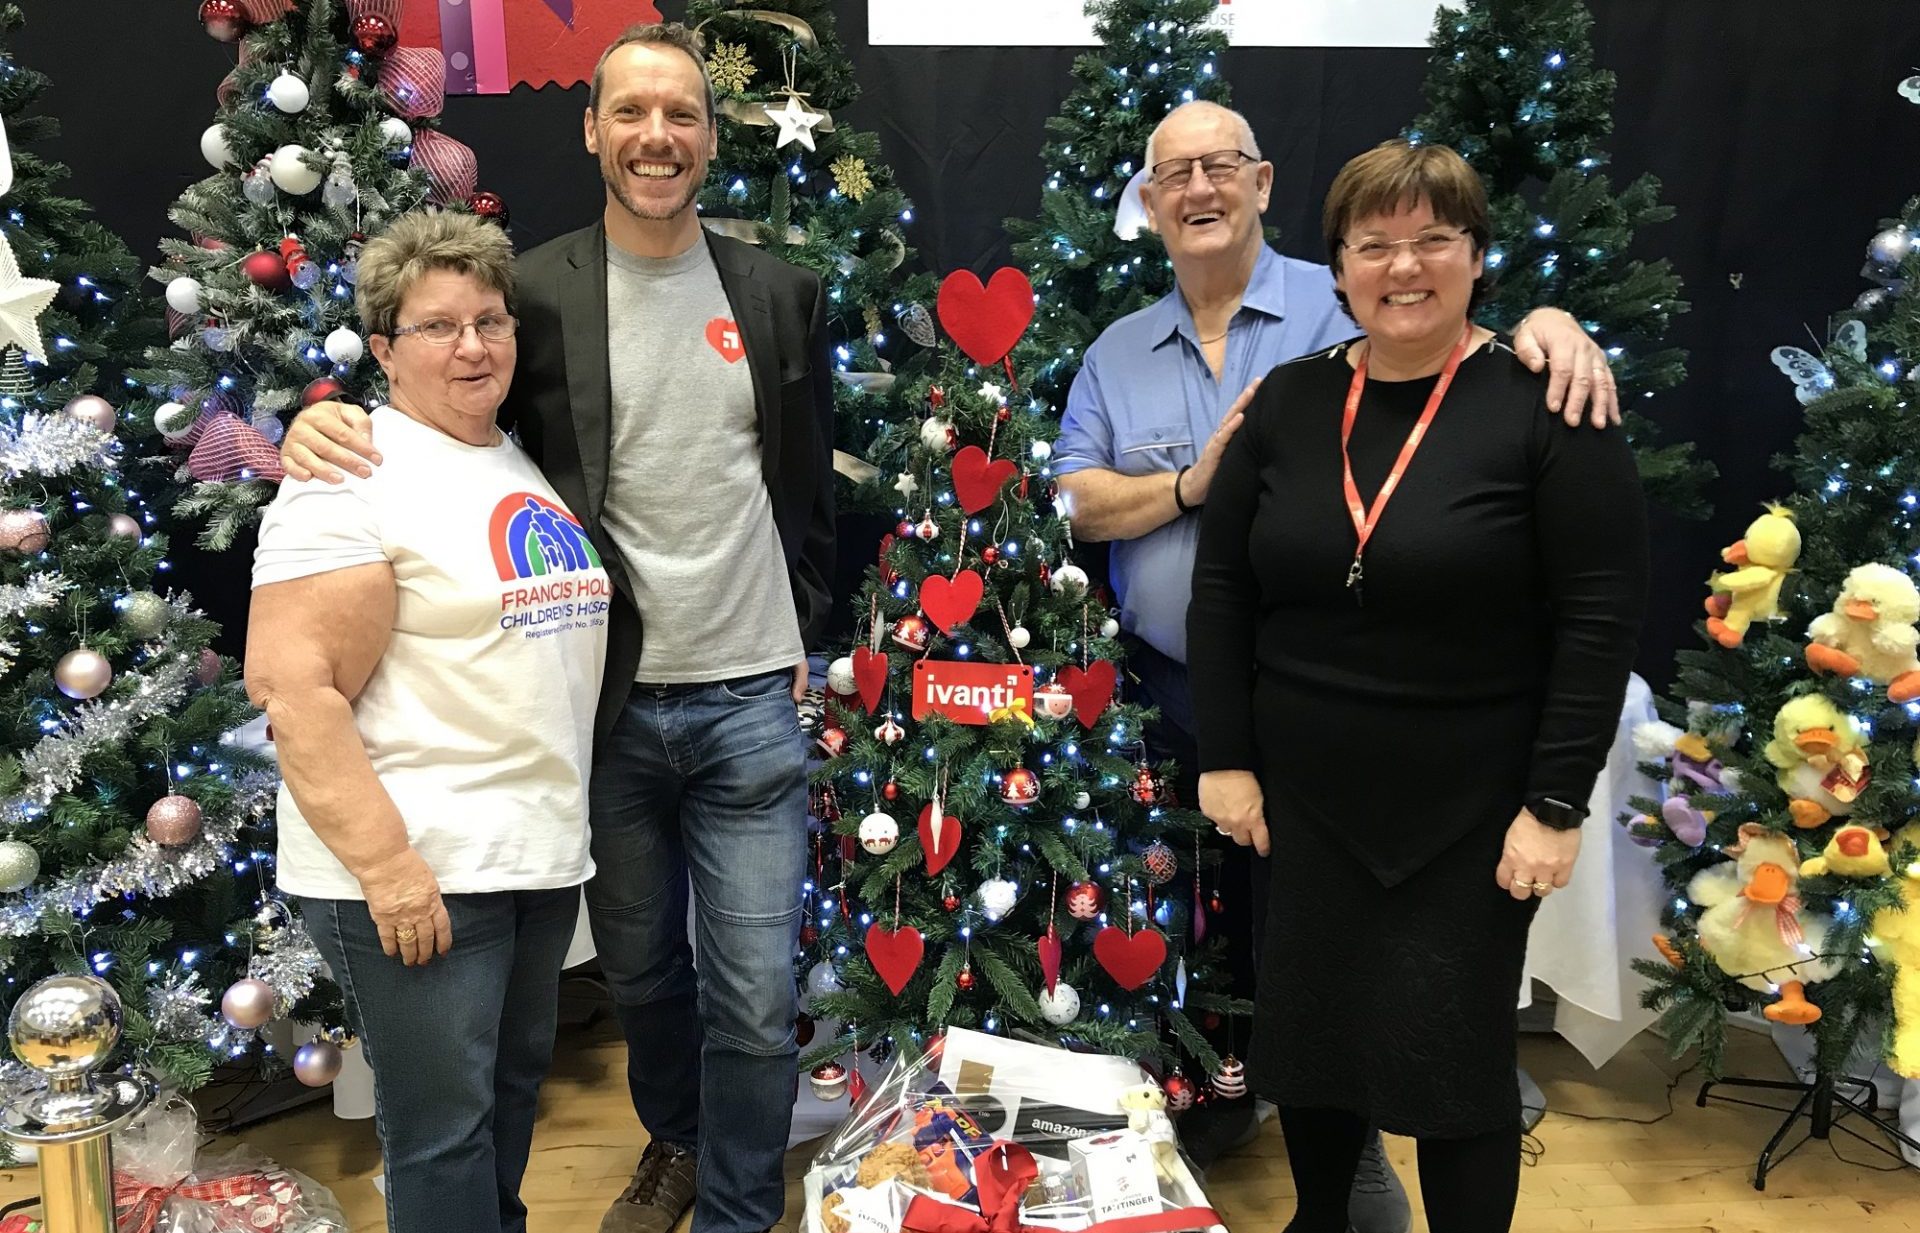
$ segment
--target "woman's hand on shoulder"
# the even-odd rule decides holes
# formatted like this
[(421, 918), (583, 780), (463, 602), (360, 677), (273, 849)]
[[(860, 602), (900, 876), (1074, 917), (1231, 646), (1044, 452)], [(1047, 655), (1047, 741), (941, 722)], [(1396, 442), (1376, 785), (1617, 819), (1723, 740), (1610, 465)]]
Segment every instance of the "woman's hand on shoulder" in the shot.
[(1264, 817), (1263, 796), (1257, 777), (1252, 772), (1243, 770), (1222, 770), (1202, 773), (1197, 781), (1201, 811), (1215, 824), (1217, 831), (1242, 846), (1251, 846), (1263, 857), (1270, 853), (1270, 840)]

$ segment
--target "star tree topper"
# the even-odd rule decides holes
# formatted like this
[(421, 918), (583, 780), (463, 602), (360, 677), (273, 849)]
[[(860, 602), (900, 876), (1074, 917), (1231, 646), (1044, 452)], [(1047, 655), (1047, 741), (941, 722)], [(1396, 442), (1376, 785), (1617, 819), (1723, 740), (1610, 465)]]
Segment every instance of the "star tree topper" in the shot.
[(826, 118), (824, 114), (809, 111), (801, 101), (804, 96), (796, 92), (788, 92), (784, 107), (776, 108), (769, 104), (763, 104), (762, 108), (770, 119), (779, 127), (776, 149), (796, 140), (810, 152), (816, 150), (812, 129)]
[(37, 318), (51, 302), (59, 289), (58, 282), (22, 276), (17, 258), (4, 234), (0, 232), (0, 349), (10, 344), (18, 346), (29, 355), (44, 362), (46, 355)]

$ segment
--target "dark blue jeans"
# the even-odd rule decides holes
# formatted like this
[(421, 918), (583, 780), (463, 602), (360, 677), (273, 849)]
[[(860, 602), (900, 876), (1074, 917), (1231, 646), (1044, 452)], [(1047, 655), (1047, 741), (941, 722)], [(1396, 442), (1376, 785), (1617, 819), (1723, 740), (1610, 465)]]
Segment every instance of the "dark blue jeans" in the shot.
[[(792, 672), (784, 670), (725, 682), (676, 686), (636, 686), (596, 760), (591, 785), (592, 851), (597, 871), (586, 891), (596, 946), (629, 1047), (628, 1083), (638, 1118), (653, 1138), (697, 1152), (698, 1182), (693, 1233), (759, 1233), (782, 1221), (785, 1195), (782, 1167), (797, 1086), (796, 1003), (793, 963), (805, 862), (806, 794), (804, 746), (791, 693)], [(689, 899), (693, 905), (694, 943), (688, 937)]]
[(384, 954), (364, 901), (301, 898), (302, 912), (319, 949), (332, 968), (375, 1079), (376, 1120), (385, 1169), (389, 1233), (525, 1233), (527, 1212), (518, 1195), (535, 1125), (538, 1088), (550, 1065), (556, 1028), (558, 979), (578, 914), (579, 887), (562, 889), (444, 896), (454, 936), (450, 952), (414, 968)]

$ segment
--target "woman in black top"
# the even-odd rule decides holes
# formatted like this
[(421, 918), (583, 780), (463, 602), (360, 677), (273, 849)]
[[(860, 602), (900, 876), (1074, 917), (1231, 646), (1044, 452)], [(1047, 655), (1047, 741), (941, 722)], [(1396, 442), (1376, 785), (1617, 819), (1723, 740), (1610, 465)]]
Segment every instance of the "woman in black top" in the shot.
[(1251, 1060), (1254, 1089), (1279, 1103), (1300, 1204), (1288, 1233), (1345, 1233), (1347, 1193), (1369, 1124), (1418, 1139), (1423, 1198), (1434, 1233), (1495, 1233), (1510, 1226), (1520, 1170), (1515, 1018), (1527, 933), (1538, 899), (1567, 884), (1586, 803), (1612, 740), (1641, 621), (1647, 570), (1644, 510), (1633, 458), (1623, 433), (1565, 428), (1545, 410), (1546, 383), (1519, 363), (1503, 340), (1471, 325), (1489, 232), (1484, 188), (1451, 149), (1392, 141), (1350, 162), (1333, 184), (1323, 218), (1338, 290), (1365, 337), (1274, 369), (1220, 463), (1203, 516), (1189, 617), (1189, 659), (1199, 739), (1201, 807), (1226, 835), (1274, 856)]

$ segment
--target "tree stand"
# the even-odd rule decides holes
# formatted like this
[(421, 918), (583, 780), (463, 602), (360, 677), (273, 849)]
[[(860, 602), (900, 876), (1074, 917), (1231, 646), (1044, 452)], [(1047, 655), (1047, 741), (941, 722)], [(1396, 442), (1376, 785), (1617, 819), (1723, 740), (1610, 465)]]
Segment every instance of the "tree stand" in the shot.
[[(1704, 1109), (1710, 1098), (1728, 1103), (1782, 1112), (1786, 1115), (1757, 1158), (1753, 1183), (1755, 1190), (1764, 1190), (1769, 1172), (1810, 1139), (1827, 1140), (1836, 1129), (1883, 1153), (1902, 1160), (1898, 1151), (1879, 1140), (1862, 1135), (1841, 1122), (1851, 1114), (1866, 1119), (1889, 1138), (1920, 1153), (1920, 1144), (1878, 1114), (1877, 1086), (1867, 1080), (1822, 1075), (1812, 1083), (1743, 1078), (1703, 1082), (1696, 1104)], [(1791, 1107), (1753, 1101), (1712, 1093), (1716, 1086), (1798, 1093), (1799, 1099)], [(1806, 1134), (1783, 1151), (1779, 1148), (1798, 1121), (1804, 1116), (1810, 1123)], [(1864, 1094), (1865, 1102), (1837, 1091), (1836, 1085), (1856, 1089)]]

